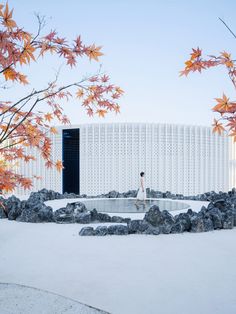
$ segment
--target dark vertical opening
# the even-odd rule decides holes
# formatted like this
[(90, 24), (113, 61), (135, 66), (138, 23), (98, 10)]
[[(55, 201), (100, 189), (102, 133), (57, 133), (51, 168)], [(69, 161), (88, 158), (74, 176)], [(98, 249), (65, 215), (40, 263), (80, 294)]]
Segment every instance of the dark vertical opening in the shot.
[(80, 158), (79, 154), (80, 148), (80, 129), (64, 129), (63, 132), (63, 147), (62, 145), (63, 153), (63, 167), (64, 165), (63, 174), (63, 192), (79, 194), (80, 192), (80, 175), (79, 177), (80, 169)]

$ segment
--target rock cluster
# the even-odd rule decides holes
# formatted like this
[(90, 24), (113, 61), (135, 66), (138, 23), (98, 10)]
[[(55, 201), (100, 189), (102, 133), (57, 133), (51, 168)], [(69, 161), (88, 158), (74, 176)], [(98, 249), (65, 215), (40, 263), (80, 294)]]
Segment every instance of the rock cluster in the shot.
[(153, 235), (188, 232), (205, 232), (217, 229), (232, 229), (236, 224), (236, 211), (233, 204), (223, 199), (216, 199), (216, 201), (210, 202), (207, 208), (203, 206), (199, 212), (195, 212), (190, 209), (185, 213), (181, 213), (174, 216), (166, 210), (161, 211), (158, 206), (154, 205), (147, 212), (142, 220), (130, 220), (126, 225), (98, 226), (97, 228), (87, 227), (81, 229), (79, 233), (82, 236), (91, 236), (96, 235), (101, 236), (114, 234), (118, 235), (131, 234), (151, 234)]
[[(100, 213), (95, 209), (88, 211), (85, 205), (79, 200), (53, 212), (52, 208), (44, 203), (44, 201), (67, 198), (83, 198), (87, 195), (63, 194), (50, 190), (43, 189), (37, 192), (32, 192), (28, 200), (20, 201), (17, 197), (12, 196), (7, 199), (0, 197), (0, 218), (6, 218), (23, 222), (32, 222), (36, 223), (41, 222), (72, 223), (88, 224), (93, 222), (112, 223), (110, 226), (98, 226), (97, 228), (87, 227), (81, 229), (80, 235), (110, 235), (114, 234), (121, 235), (138, 233), (143, 234), (163, 234), (187, 232), (204, 232), (217, 229), (230, 229), (236, 226), (236, 190), (233, 189), (227, 193), (221, 192), (217, 193), (213, 191), (196, 196), (186, 197), (168, 192), (163, 193), (158, 191), (147, 189), (147, 196), (153, 198), (162, 198), (185, 199), (209, 201), (207, 208), (203, 206), (199, 212), (194, 212), (190, 209), (185, 213), (173, 216), (167, 210), (161, 211), (156, 205), (152, 206), (146, 214), (143, 220), (133, 220), (116, 216), (111, 216), (104, 213)], [(133, 189), (125, 193), (121, 193), (114, 191), (96, 197), (118, 198), (135, 197), (137, 192)]]
[(126, 223), (131, 219), (127, 218), (123, 218), (118, 216), (111, 216), (107, 214), (103, 213), (99, 213), (95, 208), (93, 210), (89, 211), (86, 207), (84, 203), (80, 202), (77, 202), (73, 203), (68, 203), (66, 207), (62, 208), (59, 209), (54, 212), (54, 221), (57, 223), (74, 223), (87, 224), (97, 222), (101, 222), (122, 223)]
[(49, 190), (44, 189), (38, 192), (32, 192), (27, 200), (19, 201), (21, 200), (14, 196), (9, 197), (8, 199), (0, 198), (0, 218), (7, 218), (10, 220), (14, 220), (22, 222), (28, 222), (37, 223), (42, 222), (69, 223), (76, 223), (87, 224), (95, 222), (127, 223), (130, 219), (117, 216), (111, 216), (104, 213), (100, 213), (95, 209), (88, 211), (84, 203), (79, 201), (71, 203), (68, 203), (66, 207), (61, 208), (53, 212), (53, 209), (49, 206), (45, 205), (44, 201), (59, 199), (65, 197), (59, 193)]

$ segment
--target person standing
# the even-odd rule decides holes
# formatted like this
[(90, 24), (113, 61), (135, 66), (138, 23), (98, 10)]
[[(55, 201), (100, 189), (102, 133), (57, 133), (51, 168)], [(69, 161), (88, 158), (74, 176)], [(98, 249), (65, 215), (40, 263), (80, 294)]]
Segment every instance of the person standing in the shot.
[(145, 174), (146, 173), (142, 172), (140, 174), (140, 187), (139, 187), (136, 199), (135, 205), (138, 209), (139, 208), (138, 203), (141, 202), (145, 208), (146, 204), (145, 202), (146, 200), (146, 193), (145, 178)]

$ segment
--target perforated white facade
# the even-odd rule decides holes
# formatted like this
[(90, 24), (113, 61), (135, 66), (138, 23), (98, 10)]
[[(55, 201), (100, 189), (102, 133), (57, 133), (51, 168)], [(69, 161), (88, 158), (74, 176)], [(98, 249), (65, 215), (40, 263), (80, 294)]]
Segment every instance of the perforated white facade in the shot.
[[(97, 195), (112, 190), (125, 191), (138, 188), (140, 171), (144, 171), (146, 175), (146, 186), (161, 191), (169, 191), (186, 195), (193, 195), (213, 190), (218, 191), (227, 191), (233, 184), (230, 166), (231, 143), (227, 137), (213, 134), (210, 127), (167, 124), (123, 123), (107, 124), (88, 124), (76, 126), (70, 128), (80, 128), (80, 194)], [(62, 176), (54, 170), (46, 170), (42, 161), (39, 157), (36, 162), (21, 166), (20, 171), (26, 174), (34, 173), (32, 164), (34, 163), (37, 174), (44, 178), (40, 181), (35, 182), (34, 191), (44, 187), (62, 192)], [(62, 128), (58, 128), (59, 133), (53, 137), (53, 159), (62, 159)]]

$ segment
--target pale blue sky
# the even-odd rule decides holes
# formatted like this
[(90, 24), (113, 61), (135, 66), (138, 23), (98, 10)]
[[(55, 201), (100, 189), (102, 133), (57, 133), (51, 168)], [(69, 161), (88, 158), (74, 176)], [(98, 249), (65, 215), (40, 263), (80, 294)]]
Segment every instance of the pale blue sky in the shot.
[[(100, 59), (104, 69), (111, 77), (113, 82), (125, 89), (125, 95), (120, 102), (121, 106), (121, 115), (110, 114), (104, 119), (88, 118), (77, 100), (72, 100), (70, 104), (66, 104), (66, 112), (70, 118), (72, 123), (97, 122), (157, 122), (178, 123), (202, 125), (211, 125), (214, 114), (210, 110), (214, 103), (214, 98), (221, 96), (223, 92), (235, 99), (235, 92), (224, 70), (219, 68), (208, 70), (201, 75), (193, 74), (188, 77), (179, 77), (179, 71), (182, 69), (192, 47), (200, 47), (208, 54), (216, 54), (220, 51), (226, 50), (235, 55), (236, 41), (217, 18), (222, 17), (236, 33), (236, 24), (235, 20), (236, 4), (234, 0), (222, 1), (216, 0), (184, 1), (124, 0), (119, 1), (103, 0), (79, 1), (73, 0), (63, 1), (42, 1), (11, 0), (8, 4), (15, 9), (14, 16), (19, 25), (24, 25), (27, 30), (36, 30), (37, 22), (32, 13), (38, 12), (46, 16), (47, 20), (46, 30), (56, 29), (61, 36), (73, 39), (80, 34), (86, 44), (96, 43), (103, 46), (104, 57)], [(52, 78), (56, 69), (62, 64), (62, 60), (55, 61), (47, 56), (38, 66), (31, 66), (31, 75), (34, 70), (37, 75), (31, 76), (33, 87), (40, 87)], [(65, 66), (62, 70), (61, 79), (64, 83), (77, 80), (86, 73), (93, 73), (100, 65), (81, 60), (76, 70), (70, 72)], [(18, 88), (16, 94), (22, 93)]]

